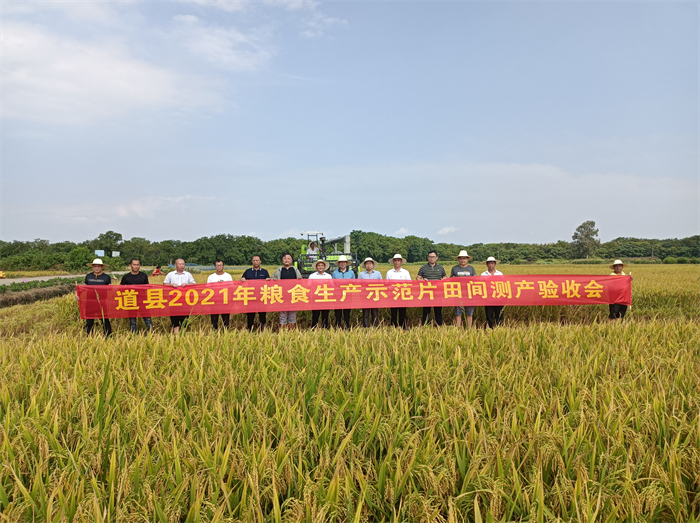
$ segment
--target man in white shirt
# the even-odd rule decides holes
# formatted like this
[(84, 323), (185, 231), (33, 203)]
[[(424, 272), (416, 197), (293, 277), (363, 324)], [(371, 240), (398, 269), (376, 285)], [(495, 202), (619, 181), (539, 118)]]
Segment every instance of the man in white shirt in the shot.
[[(495, 328), (495, 326), (502, 324), (503, 320), (501, 315), (503, 306), (485, 306), (484, 308), (488, 324), (491, 329)], [(496, 270), (496, 264), (499, 262), (492, 256), (486, 259), (487, 270), (482, 273), (481, 276), (503, 276), (502, 272)]]
[[(317, 271), (309, 276), (309, 280), (332, 280), (332, 275), (325, 272), (330, 264), (324, 260), (318, 260), (315, 265)], [(329, 328), (329, 310), (312, 310), (312, 319), (311, 328), (315, 328), (318, 322), (319, 316), (321, 317), (321, 324), (322, 328)]]
[[(232, 276), (228, 273), (224, 271), (224, 262), (219, 259), (215, 261), (215, 270), (216, 272), (210, 275), (207, 280), (207, 284), (210, 284), (224, 282), (232, 282)], [(219, 317), (220, 315), (225, 329), (228, 329), (230, 324), (230, 314), (211, 314), (211, 320), (212, 326), (214, 331), (218, 330), (218, 323)]]
[[(175, 288), (184, 287), (189, 284), (195, 284), (193, 276), (188, 272), (184, 270), (185, 266), (185, 263), (183, 259), (177, 259), (175, 262), (176, 271), (170, 271), (166, 276), (164, 282), (164, 286), (171, 286)], [(188, 316), (171, 316), (172, 332), (175, 334), (179, 333), (180, 327), (185, 326)]]
[(308, 260), (314, 260), (318, 257), (319, 251), (319, 250), (315, 242), (311, 242), (308, 247), (306, 252)]
[[(411, 279), (410, 273), (405, 269), (401, 265), (407, 261), (400, 254), (396, 254), (389, 262), (393, 262), (394, 268), (387, 271), (385, 279), (388, 280), (399, 280), (410, 281)], [(398, 328), (400, 326), (405, 330), (407, 329), (406, 320), (406, 313), (407, 309), (404, 307), (399, 308), (390, 308), (391, 319), (391, 323), (393, 326)]]

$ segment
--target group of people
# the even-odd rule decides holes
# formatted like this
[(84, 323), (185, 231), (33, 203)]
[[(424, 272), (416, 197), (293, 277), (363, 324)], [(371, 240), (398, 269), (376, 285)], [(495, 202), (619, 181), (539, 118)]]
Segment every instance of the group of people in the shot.
[[(477, 271), (468, 262), (473, 258), (463, 249), (455, 258), (459, 263), (452, 267), (449, 276), (443, 266), (438, 263), (437, 251), (429, 251), (427, 263), (419, 268), (417, 280), (441, 280), (449, 278), (477, 276)], [(293, 264), (292, 254), (287, 253), (282, 256), (282, 265), (270, 276), (269, 272), (261, 266), (262, 261), (259, 255), (252, 256), (252, 267), (245, 270), (240, 280), (267, 280), (302, 279), (302, 274)], [(409, 271), (402, 267), (407, 260), (397, 253), (390, 261), (394, 266), (383, 275), (375, 269), (377, 262), (369, 256), (362, 263), (363, 270), (356, 278), (366, 280), (412, 280)], [(308, 279), (355, 279), (355, 274), (350, 266), (350, 260), (342, 254), (336, 262), (338, 268), (331, 273), (327, 272), (330, 265), (327, 260), (317, 259), (314, 265), (316, 270)], [(185, 270), (185, 260), (177, 259), (174, 270), (167, 273), (163, 284), (177, 288), (195, 284), (192, 274)], [(95, 259), (89, 266), (94, 270), (85, 277), (85, 285), (112, 285), (110, 276), (104, 273), (104, 265), (101, 259)], [(135, 258), (130, 261), (130, 272), (122, 276), (121, 285), (149, 284), (148, 275), (140, 270), (140, 259)], [(459, 306), (454, 308), (455, 326), (462, 327), (462, 316), (466, 317), (466, 328), (472, 328), (475, 306)], [(225, 272), (223, 260), (215, 260), (215, 273), (208, 276), (207, 283), (233, 282), (232, 274)], [(488, 325), (492, 329), (503, 323), (503, 306), (485, 306), (485, 313)], [(430, 323), (432, 314), (437, 325), (443, 326), (443, 307), (423, 307), (421, 325)], [(311, 327), (330, 328), (330, 310), (312, 310)], [(391, 326), (407, 329), (406, 307), (390, 308)], [(279, 313), (279, 329), (292, 329), (296, 327), (297, 311), (283, 311)], [(351, 309), (335, 309), (335, 327), (349, 329), (351, 325)], [(366, 328), (379, 325), (379, 308), (363, 309), (363, 326)], [(257, 313), (260, 329), (265, 329), (267, 325), (267, 314), (263, 312), (247, 313), (247, 328), (252, 331), (255, 327), (255, 317)], [(480, 276), (502, 276), (502, 272), (496, 269), (498, 261), (492, 256), (485, 261), (486, 269)], [(230, 327), (230, 314), (212, 314), (211, 318), (212, 330), (218, 330), (220, 319), (225, 329)], [(623, 319), (628, 306), (620, 304), (610, 304), (610, 320)], [(170, 316), (173, 333), (177, 333), (187, 320), (189, 316)], [(624, 262), (616, 260), (611, 266), (613, 275), (623, 275)], [(109, 319), (103, 319), (104, 336), (109, 336), (112, 331)], [(86, 322), (86, 333), (91, 334), (95, 321), (89, 318)], [(129, 318), (131, 332), (137, 332), (137, 318)], [(147, 333), (152, 329), (152, 318), (144, 317)], [(156, 270), (161, 274), (159, 266)]]

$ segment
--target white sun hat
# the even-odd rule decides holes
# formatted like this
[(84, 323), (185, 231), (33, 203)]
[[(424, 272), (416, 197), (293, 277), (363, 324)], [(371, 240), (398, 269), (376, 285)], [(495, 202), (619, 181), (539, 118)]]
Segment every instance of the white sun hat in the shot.
[(614, 269), (614, 266), (617, 265), (622, 265), (624, 269), (625, 265), (621, 260), (617, 259), (609, 266), (610, 269)]
[(402, 263), (407, 263), (407, 261), (406, 259), (401, 256), (403, 255), (396, 253), (391, 260), (388, 261), (392, 262), (396, 259), (401, 259), (402, 261)]
[(325, 272), (328, 268), (330, 264), (326, 260), (320, 259), (314, 263), (314, 267), (318, 268), (318, 264), (324, 264), (324, 270)]
[(460, 259), (458, 258), (464, 257), (468, 258), (468, 261), (472, 259), (472, 257), (468, 255), (467, 251), (465, 250), (461, 250), (457, 256), (456, 255), (455, 259)]
[(94, 266), (95, 265), (104, 265), (103, 261), (99, 258), (95, 258), (92, 263), (87, 263), (86, 265), (90, 267)]
[(369, 260), (370, 261), (373, 263), (373, 267), (377, 265), (377, 262), (370, 257), (368, 257), (363, 261), (362, 266), (366, 268), (366, 264)]
[(346, 255), (340, 255), (336, 261), (336, 263), (342, 261), (350, 263), (350, 261), (347, 257)]
[(497, 260), (492, 256), (489, 256), (485, 262), (485, 264), (488, 264), (488, 262), (492, 262), (499, 263), (499, 260)]

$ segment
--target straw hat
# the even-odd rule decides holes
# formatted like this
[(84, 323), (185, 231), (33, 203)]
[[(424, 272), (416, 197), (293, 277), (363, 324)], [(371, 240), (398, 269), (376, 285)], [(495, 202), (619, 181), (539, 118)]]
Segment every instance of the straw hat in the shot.
[(394, 255), (395, 256), (388, 261), (392, 262), (396, 259), (401, 259), (402, 261), (402, 263), (407, 263), (407, 260), (400, 255), (402, 254), (398, 254), (398, 253)]
[(377, 265), (377, 262), (370, 257), (365, 258), (365, 259), (362, 264), (365, 268), (366, 270), (366, 264), (369, 260), (370, 261), (373, 263), (373, 267)]
[(468, 259), (468, 261), (472, 259), (472, 257), (468, 255), (467, 251), (465, 250), (461, 250), (457, 256), (456, 255), (455, 259), (458, 259), (462, 257), (467, 257)]
[(492, 256), (489, 256), (485, 262), (485, 264), (488, 264), (490, 262), (495, 262), (496, 264), (499, 263), (499, 260), (497, 260)]
[(324, 270), (325, 272), (328, 268), (330, 264), (325, 260), (320, 259), (315, 262), (314, 267), (318, 268), (318, 264), (322, 263), (323, 265), (324, 263)]
[(617, 265), (622, 265), (624, 269), (625, 265), (621, 260), (617, 259), (609, 266), (610, 269), (614, 269), (614, 266)]
[(103, 261), (99, 258), (95, 258), (92, 263), (87, 263), (86, 265), (90, 267), (92, 267), (95, 265), (104, 265)]
[(350, 263), (350, 261), (347, 257), (346, 255), (340, 255), (336, 261), (336, 263), (338, 262), (342, 262), (342, 261)]

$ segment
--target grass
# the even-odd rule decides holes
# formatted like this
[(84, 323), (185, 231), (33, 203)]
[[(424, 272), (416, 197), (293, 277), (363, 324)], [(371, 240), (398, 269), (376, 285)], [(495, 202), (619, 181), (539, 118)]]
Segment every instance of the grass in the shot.
[(699, 519), (700, 469), (698, 323), (652, 321), (622, 325), (560, 326), (549, 324), (462, 333), (453, 329), (417, 329), (406, 333), (385, 329), (367, 332), (228, 334), (102, 340), (63, 335), (5, 339), (0, 356), (5, 379), (0, 387), (0, 517), (6, 520), (79, 521), (211, 520), (246, 521), (451, 521), (472, 520), (688, 521)]
[[(212, 334), (205, 318), (197, 318), (186, 335), (167, 336), (168, 319), (156, 319), (156, 334), (147, 337), (128, 334), (126, 321), (119, 321), (114, 338), (84, 337), (72, 296), (1, 310), (0, 315), (0, 521), (466, 521), (699, 521), (700, 517), (700, 328), (697, 312), (700, 296), (697, 267), (634, 267), (633, 311), (628, 321), (609, 323), (604, 306), (557, 312), (555, 307), (507, 309), (508, 325), (498, 330), (437, 328), (307, 331), (249, 333), (241, 329)], [(504, 267), (510, 274), (539, 273), (543, 267)], [(548, 266), (547, 271), (588, 272), (585, 267)], [(243, 319), (235, 316), (236, 328), (243, 328)]]

